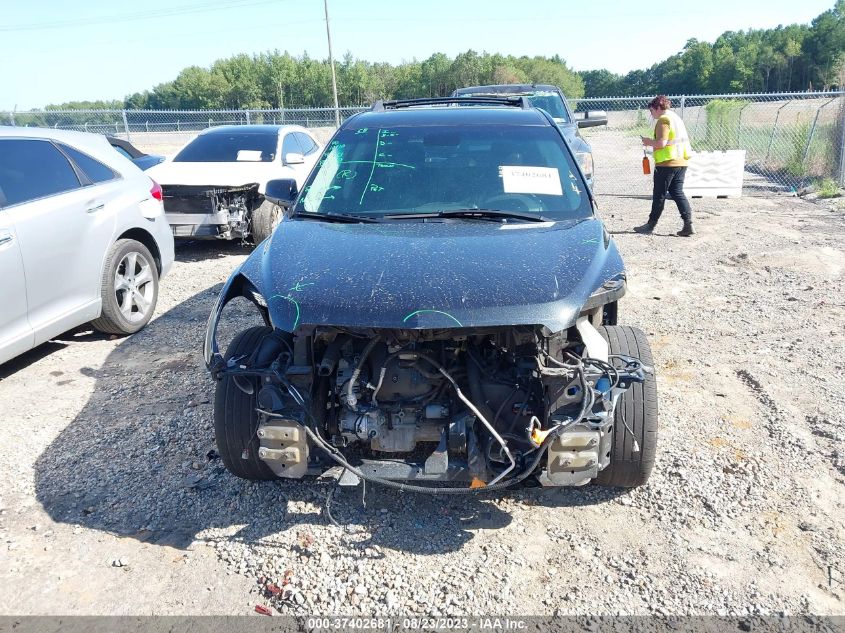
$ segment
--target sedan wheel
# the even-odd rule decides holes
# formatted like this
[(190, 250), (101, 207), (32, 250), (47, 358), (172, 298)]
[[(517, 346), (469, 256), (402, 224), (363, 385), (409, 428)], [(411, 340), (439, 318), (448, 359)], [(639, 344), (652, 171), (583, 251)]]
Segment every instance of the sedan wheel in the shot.
[(271, 235), (282, 219), (283, 213), (281, 208), (268, 200), (264, 200), (261, 205), (252, 211), (252, 238), (254, 244), (258, 244)]

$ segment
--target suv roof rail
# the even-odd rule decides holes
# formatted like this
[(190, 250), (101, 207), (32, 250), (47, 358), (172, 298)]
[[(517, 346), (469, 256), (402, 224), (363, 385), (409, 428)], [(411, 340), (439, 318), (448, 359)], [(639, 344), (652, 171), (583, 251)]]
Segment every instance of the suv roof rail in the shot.
[(528, 109), (533, 107), (526, 97), (519, 95), (497, 97), (493, 96), (466, 96), (423, 98), (399, 100), (377, 101), (371, 106), (371, 111), (378, 112), (419, 106), (434, 105), (488, 105), (518, 107), (522, 109)]

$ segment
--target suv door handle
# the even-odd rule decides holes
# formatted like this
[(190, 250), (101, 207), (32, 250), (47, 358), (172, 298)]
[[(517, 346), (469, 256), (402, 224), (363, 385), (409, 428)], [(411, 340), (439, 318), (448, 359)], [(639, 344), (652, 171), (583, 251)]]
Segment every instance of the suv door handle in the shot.
[(11, 233), (12, 232), (4, 231), (0, 231), (0, 246), (5, 244), (10, 243), (15, 239)]
[(94, 213), (98, 211), (103, 209), (106, 205), (103, 203), (99, 203), (86, 209), (87, 214), (88, 213)]

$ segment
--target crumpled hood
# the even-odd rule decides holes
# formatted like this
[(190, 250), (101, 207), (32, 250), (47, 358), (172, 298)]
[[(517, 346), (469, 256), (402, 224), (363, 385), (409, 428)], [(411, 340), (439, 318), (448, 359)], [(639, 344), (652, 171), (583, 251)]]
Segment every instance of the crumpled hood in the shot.
[(187, 185), (240, 186), (253, 183), (259, 183), (259, 192), (264, 193), (267, 180), (279, 178), (294, 178), (293, 170), (273, 162), (178, 162), (166, 161), (148, 169), (146, 173), (161, 185)]
[(543, 325), (555, 332), (572, 325), (590, 294), (607, 280), (625, 271), (614, 241), (606, 240), (602, 223), (595, 218), (582, 221), (502, 224), (476, 221), (440, 222), (393, 222), (381, 224), (345, 224), (286, 219), (269, 239), (260, 245), (239, 270), (266, 298), (273, 326), (290, 332), (302, 325), (420, 329), (512, 325)]

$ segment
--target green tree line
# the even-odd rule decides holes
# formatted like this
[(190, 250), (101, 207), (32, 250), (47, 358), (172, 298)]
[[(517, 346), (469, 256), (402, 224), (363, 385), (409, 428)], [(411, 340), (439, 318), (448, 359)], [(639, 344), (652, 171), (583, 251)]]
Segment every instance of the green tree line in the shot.
[[(845, 0), (836, 0), (834, 7), (815, 18), (809, 25), (796, 24), (769, 29), (724, 32), (713, 44), (690, 38), (683, 50), (645, 70), (635, 70), (621, 76), (604, 69), (576, 72), (560, 57), (516, 57), (469, 50), (452, 58), (437, 52), (424, 61), (404, 62), (396, 65), (358, 60), (349, 52), (336, 66), (339, 103), (344, 106), (369, 104), (378, 99), (446, 96), (457, 87), (494, 83), (547, 83), (560, 86), (568, 97), (635, 96), (660, 93), (671, 94), (801, 91), (812, 89), (828, 89), (845, 85)], [(252, 55), (242, 54), (214, 62), (209, 68), (194, 66), (183, 69), (175, 79), (117, 101), (74, 102), (48, 106), (47, 109), (112, 108), (145, 109), (219, 109), (321, 107), (332, 105), (331, 70), (328, 61), (277, 51)]]
[[(316, 60), (306, 55), (294, 56), (287, 52), (274, 51), (255, 55), (242, 54), (216, 61), (209, 68), (187, 67), (172, 81), (157, 85), (152, 90), (130, 95), (116, 107), (132, 109), (242, 109), (324, 107), (333, 105), (331, 71), (328, 60)], [(414, 61), (395, 65), (358, 60), (348, 53), (336, 65), (339, 104), (344, 106), (367, 105), (378, 99), (448, 96), (456, 87), (492, 83), (536, 82), (558, 85), (569, 95), (579, 97), (584, 95), (583, 79), (559, 57), (518, 57), (481, 53), (470, 50), (451, 58), (438, 52), (422, 62)], [(47, 108), (86, 107), (86, 103), (76, 102)]]
[(622, 76), (603, 69), (581, 72), (587, 96), (630, 96), (656, 94), (718, 94), (744, 92), (779, 92), (832, 89), (845, 87), (845, 0), (837, 0), (834, 7), (818, 16), (808, 25), (796, 24), (769, 29), (724, 32), (713, 44), (690, 38), (682, 51), (644, 70), (634, 70)]

